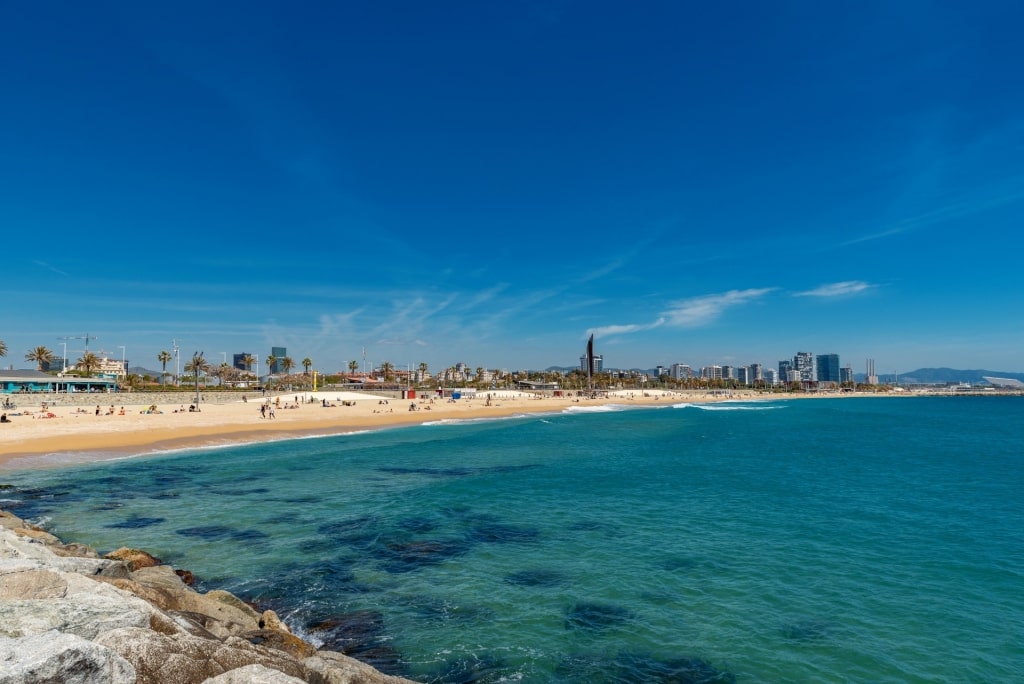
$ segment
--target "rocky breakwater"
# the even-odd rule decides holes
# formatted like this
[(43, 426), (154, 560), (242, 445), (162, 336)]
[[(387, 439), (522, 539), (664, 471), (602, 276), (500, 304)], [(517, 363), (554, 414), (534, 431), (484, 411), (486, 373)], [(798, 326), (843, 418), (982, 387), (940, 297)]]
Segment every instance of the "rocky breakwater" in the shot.
[(0, 511), (0, 684), (73, 683), (136, 684), (278, 684), (300, 682), (315, 684), (410, 684), (410, 680), (384, 674), (343, 654), (319, 650), (291, 633), (272, 611), (259, 612), (224, 590), (199, 593), (186, 585), (187, 573), (175, 570), (142, 551), (122, 548), (101, 558), (93, 548), (59, 539), (5, 511)]

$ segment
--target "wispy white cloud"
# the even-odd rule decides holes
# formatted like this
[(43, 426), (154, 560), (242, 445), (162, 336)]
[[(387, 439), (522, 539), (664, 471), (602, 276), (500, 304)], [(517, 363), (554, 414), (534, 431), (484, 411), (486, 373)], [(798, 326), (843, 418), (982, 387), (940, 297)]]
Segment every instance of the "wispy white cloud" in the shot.
[(57, 268), (46, 262), (38, 260), (33, 260), (33, 263), (36, 265), (63, 276), (69, 276), (69, 274)]
[(600, 326), (587, 331), (599, 338), (641, 332), (664, 326), (692, 328), (707, 325), (715, 321), (729, 309), (743, 305), (762, 298), (778, 288), (756, 288), (758, 289), (733, 290), (722, 293), (704, 295), (675, 301), (656, 319), (650, 323)]
[(845, 281), (822, 285), (814, 289), (793, 293), (793, 296), (800, 297), (817, 297), (821, 298), (845, 296), (850, 295), (857, 294), (878, 286), (862, 281), (857, 280), (855, 281)]
[(638, 324), (616, 325), (602, 326), (589, 330), (587, 334), (592, 334), (597, 338), (604, 338), (616, 335), (628, 334), (652, 329), (661, 326), (664, 322), (664, 318), (660, 318), (653, 322), (648, 324)]
[(709, 324), (719, 318), (726, 310), (743, 305), (764, 297), (778, 288), (756, 288), (758, 289), (733, 290), (723, 293), (706, 295), (680, 300), (672, 303), (669, 309), (662, 314), (667, 324), (674, 327), (698, 327)]

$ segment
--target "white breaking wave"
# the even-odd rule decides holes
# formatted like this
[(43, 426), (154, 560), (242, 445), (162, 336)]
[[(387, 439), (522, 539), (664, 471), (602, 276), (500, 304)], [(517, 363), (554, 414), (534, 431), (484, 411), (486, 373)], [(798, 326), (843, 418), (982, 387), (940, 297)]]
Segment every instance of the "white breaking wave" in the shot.
[(612, 412), (617, 412), (625, 410), (628, 407), (612, 404), (606, 404), (608, 405), (586, 406), (571, 406), (563, 410), (563, 413), (589, 413)]
[(771, 410), (784, 408), (784, 406), (776, 405), (724, 405), (721, 403), (706, 404), (680, 403), (671, 407), (680, 409), (689, 408), (694, 408), (707, 411), (725, 411), (748, 410), (758, 411), (761, 410)]

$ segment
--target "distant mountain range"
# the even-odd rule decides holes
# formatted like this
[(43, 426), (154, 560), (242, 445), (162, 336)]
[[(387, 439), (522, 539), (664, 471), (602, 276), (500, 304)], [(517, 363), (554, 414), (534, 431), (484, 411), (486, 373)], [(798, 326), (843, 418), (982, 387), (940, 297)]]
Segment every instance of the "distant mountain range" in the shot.
[[(879, 375), (879, 381), (883, 383), (894, 384), (898, 381), (899, 384), (945, 384), (954, 383), (987, 384), (983, 377), (994, 377), (1014, 379), (1024, 381), (1024, 373), (1004, 371), (980, 370), (963, 370), (947, 368), (923, 368), (904, 373)], [(863, 375), (857, 374), (858, 378), (863, 379)]]

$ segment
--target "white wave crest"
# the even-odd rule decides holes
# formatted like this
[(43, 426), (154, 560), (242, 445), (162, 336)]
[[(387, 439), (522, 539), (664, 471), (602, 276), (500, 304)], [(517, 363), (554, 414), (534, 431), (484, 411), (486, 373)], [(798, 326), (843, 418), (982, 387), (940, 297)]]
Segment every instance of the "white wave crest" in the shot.
[(686, 403), (674, 404), (673, 408), (681, 409), (690, 408), (694, 408), (707, 411), (726, 411), (747, 410), (754, 411), (779, 409), (785, 407), (778, 405), (738, 405), (734, 404), (728, 405), (724, 403), (710, 403), (706, 404), (696, 403)]
[(591, 413), (614, 412), (624, 411), (627, 407), (613, 404), (606, 404), (608, 405), (586, 406), (570, 406), (563, 410), (563, 413)]

